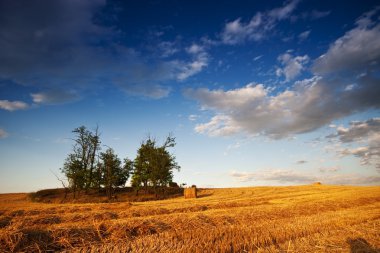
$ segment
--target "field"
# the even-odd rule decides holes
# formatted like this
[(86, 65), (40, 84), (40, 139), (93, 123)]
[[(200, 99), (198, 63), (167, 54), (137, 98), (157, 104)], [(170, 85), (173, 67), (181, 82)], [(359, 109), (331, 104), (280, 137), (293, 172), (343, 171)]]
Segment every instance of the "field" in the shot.
[(380, 252), (380, 187), (365, 187), (309, 185), (307, 186), (234, 188), (228, 189), (199, 189), (198, 199), (186, 199), (179, 197), (164, 200), (140, 202), (58, 204), (54, 203), (37, 203), (29, 201), (26, 194), (0, 194), (0, 252), (48, 252), (59, 251), (82, 252)]

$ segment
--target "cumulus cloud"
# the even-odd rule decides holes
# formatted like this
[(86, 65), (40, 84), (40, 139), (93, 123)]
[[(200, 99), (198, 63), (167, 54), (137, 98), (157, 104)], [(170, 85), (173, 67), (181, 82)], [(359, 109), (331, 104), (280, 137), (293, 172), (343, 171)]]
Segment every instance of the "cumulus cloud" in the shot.
[(239, 18), (233, 21), (226, 23), (224, 28), (221, 34), (221, 39), (223, 43), (232, 45), (242, 43), (246, 41), (259, 41), (263, 39), (267, 36), (268, 32), (272, 31), (280, 21), (284, 20), (289, 18), (291, 13), (294, 11), (299, 1), (298, 0), (294, 0), (285, 2), (283, 6), (278, 8), (273, 9), (265, 12), (259, 12), (254, 15), (249, 22), (244, 22)]
[(380, 176), (364, 176), (356, 174), (329, 174), (328, 176), (324, 175), (319, 176), (317, 175), (312, 175), (308, 173), (304, 173), (292, 170), (276, 169), (272, 170), (265, 170), (257, 172), (240, 172), (234, 171), (230, 173), (231, 177), (240, 182), (263, 181), (272, 181), (276, 183), (285, 184), (309, 184), (313, 182), (321, 182), (324, 184), (334, 184), (357, 185), (375, 185), (380, 183)]
[(292, 80), (298, 76), (304, 68), (304, 64), (308, 63), (309, 59), (308, 55), (300, 56), (293, 57), (290, 53), (285, 53), (279, 56), (278, 57), (278, 61), (282, 64), (283, 68), (278, 68), (276, 71), (277, 76), (281, 76), (284, 75), (286, 79), (287, 82)]
[(225, 115), (215, 115), (208, 123), (202, 124), (197, 124), (195, 128), (195, 131), (199, 133), (204, 133), (210, 136), (226, 136), (238, 133), (241, 129), (241, 127), (233, 121), (233, 119)]
[(341, 126), (337, 128), (337, 133), (332, 135), (328, 136), (330, 138), (334, 137), (338, 137), (339, 138), (341, 142), (346, 143), (363, 140), (365, 140), (372, 136), (378, 134), (376, 133), (380, 133), (380, 118), (372, 118), (365, 121), (353, 121), (351, 122), (349, 127), (347, 128)]
[(61, 104), (77, 100), (79, 99), (79, 97), (76, 92), (72, 91), (61, 90), (55, 89), (57, 90), (50, 90), (42, 92), (36, 93), (32, 93), (31, 96), (33, 100), (34, 103), (41, 104), (46, 104), (50, 105), (57, 104)]
[(19, 110), (23, 110), (28, 108), (30, 106), (24, 102), (20, 101), (16, 101), (0, 100), (0, 109), (11, 111)]
[(337, 40), (332, 44), (327, 52), (316, 60), (313, 68), (316, 73), (323, 74), (330, 74), (340, 72), (342, 71), (359, 73), (372, 70), (378, 71), (380, 66), (380, 42), (380, 25), (374, 16), (380, 9), (379, 7), (374, 10), (366, 13), (356, 21), (356, 27), (348, 32), (342, 37)]
[(361, 159), (361, 165), (366, 165), (375, 164), (378, 169), (380, 169), (380, 118), (374, 118), (364, 121), (357, 121), (351, 122), (349, 128), (339, 127), (337, 129), (337, 133), (327, 136), (329, 138), (337, 138), (341, 143), (345, 144), (358, 143), (358, 146), (354, 147), (347, 148), (341, 149), (338, 152), (343, 156), (349, 155), (353, 155)]
[(3, 129), (0, 128), (0, 139), (8, 137), (9, 134)]
[[(189, 89), (184, 93), (189, 97), (198, 101), (203, 109), (214, 111), (215, 115), (208, 122), (196, 125), (195, 131), (213, 136), (233, 135), (239, 133), (250, 135), (263, 135), (273, 138), (284, 138), (292, 135), (310, 132), (329, 124), (334, 120), (345, 117), (354, 113), (380, 108), (380, 84), (378, 63), (372, 63), (375, 56), (379, 54), (377, 39), (373, 39), (378, 32), (379, 26), (373, 20), (373, 14), (369, 13), (360, 18), (357, 22), (357, 26), (330, 46), (325, 56), (317, 60), (314, 64), (314, 69), (319, 70), (333, 62), (336, 73), (332, 79), (330, 74), (322, 71), (321, 75), (315, 75), (311, 78), (297, 81), (286, 90), (277, 92), (268, 85), (251, 83), (243, 87), (229, 90)], [(308, 55), (294, 57), (287, 53), (280, 56), (279, 60), (284, 66), (277, 73), (283, 75), (288, 81), (296, 77), (304, 68), (302, 64), (308, 61)], [(352, 36), (359, 31), (372, 36)], [(355, 62), (358, 55), (361, 55), (360, 65)], [(363, 43), (355, 44), (358, 39)], [(356, 57), (345, 57), (352, 54)], [(368, 37), (374, 40), (367, 41)], [(354, 67), (357, 71), (351, 71)], [(356, 72), (362, 72), (358, 76)], [(364, 69), (369, 70), (363, 73)], [(356, 45), (354, 50), (352, 45)], [(346, 70), (341, 72), (337, 70)]]
[(186, 95), (199, 101), (204, 109), (215, 111), (217, 115), (212, 118), (209, 123), (200, 124), (196, 126), (196, 132), (206, 133), (211, 136), (228, 135), (244, 132), (251, 135), (261, 134), (274, 138), (283, 138), (291, 135), (310, 132), (330, 123), (334, 119), (341, 118), (356, 112), (380, 107), (380, 103), (378, 99), (380, 92), (380, 87), (377, 80), (367, 76), (359, 79), (360, 89), (344, 90), (344, 83), (339, 82), (331, 83), (320, 77), (315, 77), (301, 81), (295, 83), (291, 89), (280, 92), (275, 95), (270, 95), (270, 89), (266, 88), (261, 84), (249, 84), (244, 87), (226, 91), (220, 90), (199, 89), (195, 90), (190, 89), (186, 91)]

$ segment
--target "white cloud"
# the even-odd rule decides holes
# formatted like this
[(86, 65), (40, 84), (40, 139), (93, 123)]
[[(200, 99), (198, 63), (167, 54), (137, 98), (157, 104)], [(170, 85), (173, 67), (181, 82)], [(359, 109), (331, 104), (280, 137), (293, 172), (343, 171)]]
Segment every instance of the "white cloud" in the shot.
[[(256, 135), (263, 135), (273, 138), (282, 138), (297, 134), (310, 132), (329, 124), (334, 120), (339, 119), (358, 112), (380, 108), (380, 81), (379, 76), (380, 52), (379, 39), (375, 39), (380, 28), (372, 19), (373, 13), (369, 13), (360, 18), (357, 22), (357, 27), (353, 29), (337, 40), (329, 49), (325, 56), (315, 61), (313, 69), (320, 71), (323, 75), (316, 75), (311, 78), (297, 81), (285, 91), (276, 92), (276, 90), (270, 89), (271, 85), (257, 84), (249, 84), (243, 87), (229, 90), (189, 89), (184, 93), (189, 97), (198, 101), (202, 108), (213, 111), (216, 116), (212, 117), (209, 122), (197, 125), (195, 130), (200, 133), (204, 133), (211, 136), (239, 134)], [(284, 75), (287, 81), (294, 79), (300, 74), (309, 58), (307, 55), (292, 57), (291, 51), (279, 56), (278, 60), (284, 65), (276, 71), (278, 75)], [(335, 72), (335, 76), (331, 79), (330, 70)], [(332, 66), (328, 73), (324, 73), (328, 66)], [(359, 63), (354, 61), (359, 57)], [(369, 70), (363, 74), (362, 70)], [(372, 41), (366, 41), (371, 37)]]
[(333, 171), (334, 174), (329, 174), (327, 177), (326, 174), (320, 176), (308, 173), (300, 172), (293, 170), (276, 169), (272, 170), (265, 170), (257, 172), (240, 172), (234, 171), (230, 173), (230, 176), (240, 182), (263, 181), (271, 181), (282, 184), (309, 184), (315, 182), (322, 182), (322, 184), (334, 184), (357, 185), (375, 185), (380, 183), (380, 176), (364, 176), (356, 174), (339, 174)]
[(351, 143), (359, 144), (355, 147), (349, 147), (341, 149), (338, 149), (338, 153), (343, 156), (352, 155), (359, 157), (362, 165), (368, 165), (375, 164), (378, 169), (380, 169), (380, 118), (374, 118), (366, 121), (355, 121), (350, 123), (350, 127), (346, 128), (342, 127), (338, 127), (336, 133), (328, 136), (328, 138), (338, 138), (341, 144), (353, 144)]
[(341, 168), (337, 166), (335, 167), (325, 167), (319, 168), (319, 171), (323, 173), (328, 172), (338, 172), (340, 169)]
[(351, 122), (349, 127), (347, 128), (341, 126), (336, 128), (337, 132), (326, 137), (333, 140), (337, 140), (336, 144), (337, 148), (334, 148), (328, 151), (336, 152), (340, 157), (349, 156), (354, 156), (359, 158), (361, 165), (365, 166), (375, 165), (380, 173), (380, 133), (379, 129), (380, 123), (380, 118), (375, 118), (365, 121), (357, 121)]
[(186, 63), (184, 62), (178, 62), (177, 65), (178, 71), (177, 78), (180, 82), (200, 72), (206, 67), (208, 66), (209, 60), (209, 56), (204, 47), (197, 44), (192, 44), (186, 51), (193, 57), (192, 61)]
[(309, 30), (305, 31), (299, 34), (298, 37), (299, 40), (302, 41), (306, 40), (309, 36), (311, 32), (312, 31)]
[(332, 135), (328, 136), (330, 138), (334, 137), (338, 137), (339, 138), (341, 142), (346, 143), (357, 141), (365, 140), (372, 137), (372, 136), (378, 134), (376, 133), (380, 133), (380, 118), (374, 118), (364, 121), (355, 121), (351, 122), (349, 127), (348, 128), (340, 127), (337, 128), (337, 133)]
[(0, 128), (0, 139), (8, 137), (9, 134), (3, 129)]
[(174, 42), (168, 41), (163, 41), (159, 43), (158, 42), (158, 47), (161, 52), (161, 57), (165, 58), (168, 57), (172, 56), (180, 51), (177, 45), (177, 43), (175, 40)]
[(79, 97), (76, 92), (72, 91), (61, 90), (55, 89), (57, 90), (50, 90), (42, 92), (36, 93), (32, 93), (31, 96), (33, 98), (33, 102), (39, 104), (50, 104), (48, 105), (57, 104), (61, 104), (77, 100), (79, 99)]
[(308, 55), (300, 56), (293, 57), (292, 55), (288, 53), (284, 53), (278, 57), (278, 61), (282, 64), (283, 68), (278, 68), (276, 71), (276, 75), (279, 76), (284, 75), (286, 79), (287, 82), (292, 80), (298, 76), (304, 68), (304, 64), (308, 63), (309, 59)]
[(191, 121), (193, 121), (198, 120), (196, 119), (200, 116), (196, 115), (192, 114), (193, 115), (189, 115), (188, 119)]
[(205, 51), (204, 47), (203, 47), (199, 45), (194, 43), (195, 44), (193, 44), (185, 50), (187, 51), (187, 52), (191, 54), (195, 54), (195, 55)]
[(258, 172), (238, 172), (234, 171), (230, 173), (231, 176), (241, 182), (246, 182), (256, 180), (271, 181), (275, 181), (281, 183), (311, 183), (317, 181), (317, 177), (307, 174), (291, 170), (276, 169), (274, 170), (266, 170)]
[(347, 91), (338, 87), (344, 87), (344, 83), (336, 82), (332, 83), (320, 77), (315, 77), (294, 83), (290, 89), (273, 94), (261, 84), (254, 85), (250, 84), (244, 87), (226, 91), (220, 90), (199, 89), (195, 90), (190, 89), (186, 91), (186, 95), (200, 102), (203, 109), (215, 111), (216, 115), (207, 123), (197, 125), (196, 132), (205, 133), (212, 136), (242, 133), (250, 135), (260, 134), (275, 138), (282, 138), (301, 133), (310, 132), (330, 123), (334, 120), (351, 114), (355, 112), (366, 110), (370, 108), (380, 108), (380, 102), (375, 94), (379, 94), (380, 90), (377, 80), (368, 77), (358, 80), (361, 88)]
[(316, 60), (313, 68), (316, 73), (323, 74), (329, 74), (344, 71), (348, 71), (358, 73), (362, 73), (363, 71), (376, 70), (378, 71), (380, 66), (380, 42), (380, 25), (376, 19), (373, 21), (372, 19), (375, 13), (379, 11), (379, 7), (374, 10), (365, 14), (357, 20), (356, 24), (357, 24), (356, 28), (349, 31), (342, 37), (335, 41), (329, 48), (327, 52)]
[(289, 18), (290, 14), (294, 11), (297, 5), (300, 1), (301, 0), (292, 0), (294, 1), (289, 1), (285, 2), (286, 4), (282, 7), (276, 8), (269, 11), (268, 14), (271, 17), (276, 20), (283, 20)]
[(30, 106), (24, 102), (20, 101), (16, 101), (0, 100), (0, 109), (11, 111), (19, 110), (23, 110), (28, 108)]
[(195, 131), (199, 133), (203, 133), (208, 135), (211, 136), (226, 136), (238, 133), (241, 129), (230, 117), (223, 115), (215, 115), (208, 123), (202, 124), (197, 124), (195, 128)]
[(233, 21), (226, 23), (224, 28), (221, 34), (221, 39), (223, 43), (232, 45), (242, 43), (246, 41), (257, 41), (261, 40), (266, 37), (268, 32), (272, 30), (276, 27), (277, 23), (290, 17), (290, 15), (296, 7), (299, 1), (297, 0), (285, 2), (284, 6), (277, 8), (264, 12), (259, 12), (254, 15), (249, 22), (244, 22), (239, 18)]

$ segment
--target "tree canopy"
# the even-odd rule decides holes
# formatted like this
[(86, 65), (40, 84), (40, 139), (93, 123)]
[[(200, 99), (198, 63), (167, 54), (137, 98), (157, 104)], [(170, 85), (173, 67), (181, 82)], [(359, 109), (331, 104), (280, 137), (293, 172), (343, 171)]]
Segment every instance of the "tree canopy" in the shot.
[(138, 189), (141, 187), (147, 188), (149, 186), (153, 186), (155, 190), (159, 187), (163, 187), (168, 185), (173, 179), (173, 171), (181, 169), (175, 160), (175, 156), (169, 153), (167, 149), (176, 145), (175, 138), (169, 135), (164, 143), (160, 146), (158, 146), (156, 140), (150, 137), (141, 143), (141, 145), (137, 152), (137, 155), (134, 161), (134, 170), (132, 178), (132, 186)]
[(69, 183), (69, 188), (74, 192), (74, 197), (83, 190), (96, 189), (100, 190), (105, 189), (108, 197), (111, 198), (117, 188), (124, 187), (132, 174), (131, 184), (136, 190), (136, 194), (143, 187), (147, 192), (148, 186), (152, 186), (156, 194), (158, 189), (169, 185), (173, 180), (173, 171), (181, 169), (176, 161), (176, 157), (167, 150), (176, 145), (175, 138), (170, 134), (162, 145), (158, 145), (156, 139), (149, 137), (143, 141), (137, 152), (137, 156), (133, 161), (128, 158), (124, 158), (122, 162), (112, 148), (108, 148), (103, 152), (101, 152), (101, 143), (98, 128), (94, 131), (90, 131), (84, 126), (80, 126), (72, 131), (75, 135), (73, 148), (72, 152), (68, 155), (61, 170), (66, 177)]

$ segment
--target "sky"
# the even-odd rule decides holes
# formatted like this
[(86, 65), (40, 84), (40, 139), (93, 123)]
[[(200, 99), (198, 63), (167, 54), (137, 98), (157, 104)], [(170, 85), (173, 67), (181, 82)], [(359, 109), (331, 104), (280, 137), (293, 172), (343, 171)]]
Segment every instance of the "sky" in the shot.
[(170, 132), (176, 137), (177, 145), (171, 150), (182, 169), (174, 174), (174, 181), (202, 187), (232, 187), (274, 185), (300, 185), (319, 181), (325, 184), (380, 185), (380, 6), (378, 1), (320, 1), (316, 0), (264, 1), (207, 1), (153, 0), (149, 1), (83, 0), (0, 0), (0, 192), (27, 192), (62, 186), (55, 176), (63, 177), (59, 170), (73, 147), (73, 129), (82, 125), (93, 130), (99, 125), (103, 151), (111, 146), (121, 159), (127, 157), (134, 160), (139, 145), (149, 134), (162, 143)]

